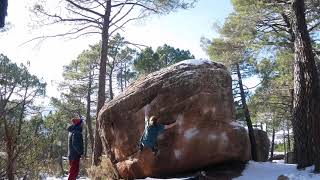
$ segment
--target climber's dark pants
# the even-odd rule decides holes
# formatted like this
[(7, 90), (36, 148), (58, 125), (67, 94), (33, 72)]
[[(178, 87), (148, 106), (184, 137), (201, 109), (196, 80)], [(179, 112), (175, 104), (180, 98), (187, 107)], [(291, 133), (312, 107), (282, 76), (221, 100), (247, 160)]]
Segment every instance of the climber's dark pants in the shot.
[[(152, 152), (156, 155), (158, 151), (157, 145), (156, 145), (152, 147), (151, 148)], [(139, 145), (140, 150), (141, 152), (144, 148), (144, 146), (141, 142)]]

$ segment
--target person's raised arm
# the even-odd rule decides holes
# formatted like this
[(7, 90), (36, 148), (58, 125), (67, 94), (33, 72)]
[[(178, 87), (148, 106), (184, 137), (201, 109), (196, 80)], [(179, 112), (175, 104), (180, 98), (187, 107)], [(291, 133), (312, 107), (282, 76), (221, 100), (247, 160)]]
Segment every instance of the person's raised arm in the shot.
[(164, 128), (166, 130), (173, 127), (177, 124), (177, 121), (175, 121), (175, 122), (168, 125), (165, 125)]
[(144, 118), (145, 116), (144, 122), (145, 120), (145, 126), (148, 126), (149, 124), (149, 117), (150, 119), (149, 114), (150, 110), (150, 106), (148, 103), (144, 108), (144, 116), (145, 114)]

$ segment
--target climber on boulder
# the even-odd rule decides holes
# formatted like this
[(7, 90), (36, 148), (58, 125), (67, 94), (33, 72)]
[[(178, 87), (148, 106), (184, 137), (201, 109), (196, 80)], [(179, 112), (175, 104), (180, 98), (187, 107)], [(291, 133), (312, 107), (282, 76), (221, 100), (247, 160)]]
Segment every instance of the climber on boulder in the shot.
[(145, 147), (150, 148), (154, 154), (155, 155), (157, 155), (158, 150), (157, 147), (157, 137), (165, 131), (163, 130), (166, 130), (176, 125), (177, 123), (177, 121), (168, 125), (164, 125), (160, 123), (158, 123), (158, 118), (155, 116), (151, 116), (148, 120), (146, 117), (145, 122), (145, 127), (144, 132), (141, 138), (140, 137), (139, 147), (141, 152)]

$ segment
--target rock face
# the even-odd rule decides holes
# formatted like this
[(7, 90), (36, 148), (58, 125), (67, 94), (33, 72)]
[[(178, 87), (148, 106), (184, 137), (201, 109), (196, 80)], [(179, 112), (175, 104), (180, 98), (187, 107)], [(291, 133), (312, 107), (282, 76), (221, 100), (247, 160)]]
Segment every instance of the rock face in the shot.
[(264, 131), (259, 129), (254, 129), (254, 133), (257, 147), (257, 161), (259, 161), (264, 162), (268, 160), (269, 154), (270, 145), (270, 141), (268, 137), (267, 132)]
[[(192, 170), (227, 161), (246, 161), (250, 159), (250, 145), (246, 130), (234, 122), (234, 113), (231, 83), (231, 78), (228, 72), (224, 66), (220, 64), (208, 61), (194, 60), (187, 60), (151, 74), (138, 80), (117, 97), (105, 105), (99, 114), (100, 126), (100, 134), (104, 148), (111, 157), (112, 161), (115, 163), (120, 175), (124, 178), (142, 178), (148, 176), (156, 177), (169, 175)], [(138, 153), (138, 142), (144, 130), (144, 119), (152, 115), (157, 115), (161, 124), (168, 124), (178, 121), (177, 125), (167, 130), (158, 137), (158, 142), (159, 154), (155, 157), (148, 148)]]

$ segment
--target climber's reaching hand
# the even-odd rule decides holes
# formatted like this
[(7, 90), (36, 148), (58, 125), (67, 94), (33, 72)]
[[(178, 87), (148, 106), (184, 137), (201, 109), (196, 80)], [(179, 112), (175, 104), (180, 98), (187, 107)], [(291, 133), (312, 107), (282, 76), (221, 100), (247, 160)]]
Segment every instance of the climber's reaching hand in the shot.
[(166, 130), (173, 127), (177, 124), (177, 121), (175, 121), (175, 122), (168, 125), (165, 125), (164, 128)]

